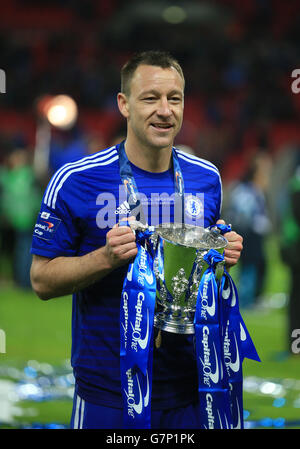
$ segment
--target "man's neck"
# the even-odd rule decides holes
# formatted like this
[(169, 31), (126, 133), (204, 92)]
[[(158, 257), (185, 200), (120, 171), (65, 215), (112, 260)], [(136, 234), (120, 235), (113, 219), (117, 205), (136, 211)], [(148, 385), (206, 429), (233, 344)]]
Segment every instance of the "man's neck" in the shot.
[(158, 148), (152, 147), (146, 147), (142, 145), (135, 145), (126, 139), (125, 144), (125, 150), (129, 161), (138, 167), (146, 171), (157, 173), (163, 172), (168, 170), (171, 165), (172, 147)]

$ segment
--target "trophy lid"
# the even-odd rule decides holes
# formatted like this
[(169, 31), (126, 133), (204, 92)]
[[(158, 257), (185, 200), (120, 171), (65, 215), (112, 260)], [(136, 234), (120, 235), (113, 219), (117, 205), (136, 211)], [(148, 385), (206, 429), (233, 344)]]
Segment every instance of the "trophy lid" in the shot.
[(175, 223), (165, 223), (155, 227), (155, 232), (165, 240), (171, 243), (193, 248), (206, 250), (213, 249), (220, 249), (226, 247), (228, 242), (227, 242), (226, 238), (221, 235), (219, 228), (215, 227), (211, 228), (206, 228), (187, 224)]

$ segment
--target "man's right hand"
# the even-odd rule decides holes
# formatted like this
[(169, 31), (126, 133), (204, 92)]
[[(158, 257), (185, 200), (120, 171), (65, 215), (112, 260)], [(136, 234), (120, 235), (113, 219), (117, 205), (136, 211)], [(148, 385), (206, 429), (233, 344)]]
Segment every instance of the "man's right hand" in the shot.
[(129, 226), (120, 226), (117, 224), (106, 234), (106, 244), (104, 248), (109, 262), (110, 262), (112, 268), (116, 268), (127, 263), (130, 259), (134, 258), (137, 254), (136, 237), (132, 230)]

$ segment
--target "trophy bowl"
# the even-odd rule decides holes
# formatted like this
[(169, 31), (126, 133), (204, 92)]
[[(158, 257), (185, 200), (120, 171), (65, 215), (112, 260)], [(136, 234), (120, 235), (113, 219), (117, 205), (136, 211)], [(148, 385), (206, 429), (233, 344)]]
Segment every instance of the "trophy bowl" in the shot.
[[(209, 265), (203, 259), (210, 249), (214, 249), (222, 254), (228, 242), (221, 234), (218, 227), (206, 228), (185, 224), (168, 223), (155, 227), (156, 255), (154, 262), (154, 271), (157, 282), (156, 307), (154, 321), (155, 327), (165, 331), (180, 334), (194, 334), (194, 318), (199, 286), (202, 277)], [(224, 269), (224, 261), (216, 263), (215, 274), (218, 281), (222, 276)]]

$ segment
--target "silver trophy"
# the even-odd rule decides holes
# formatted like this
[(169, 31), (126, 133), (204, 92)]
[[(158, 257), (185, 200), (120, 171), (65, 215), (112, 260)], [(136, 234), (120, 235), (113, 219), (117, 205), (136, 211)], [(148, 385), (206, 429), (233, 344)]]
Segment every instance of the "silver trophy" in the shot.
[[(201, 278), (208, 266), (203, 257), (210, 249), (214, 249), (222, 254), (228, 242), (221, 234), (218, 227), (205, 228), (184, 224), (164, 224), (156, 227), (152, 238), (157, 251), (157, 255), (154, 261), (154, 271), (157, 282), (157, 296), (154, 323), (155, 327), (165, 331), (180, 334), (194, 334), (194, 320), (198, 291)], [(224, 269), (224, 260), (216, 265), (215, 272), (217, 280), (222, 277)]]

